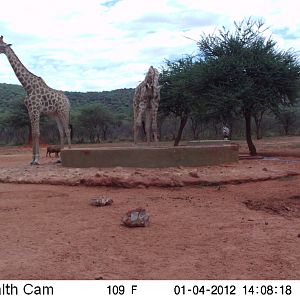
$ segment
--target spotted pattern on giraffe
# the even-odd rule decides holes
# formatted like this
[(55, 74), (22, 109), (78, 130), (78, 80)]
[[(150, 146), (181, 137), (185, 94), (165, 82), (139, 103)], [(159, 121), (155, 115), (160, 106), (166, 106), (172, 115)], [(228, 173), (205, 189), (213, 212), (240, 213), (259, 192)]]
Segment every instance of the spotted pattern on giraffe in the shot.
[(24, 100), (24, 103), (27, 108), (31, 123), (33, 144), (33, 158), (31, 164), (39, 164), (39, 138), (40, 134), (39, 123), (41, 114), (52, 115), (56, 120), (60, 136), (60, 145), (62, 150), (64, 147), (64, 136), (67, 137), (68, 146), (71, 147), (71, 142), (69, 125), (70, 105), (69, 100), (63, 92), (49, 87), (42, 78), (35, 75), (28, 70), (21, 62), (12, 49), (10, 44), (5, 43), (3, 40), (3, 35), (0, 38), (0, 52), (6, 55), (8, 60), (18, 79), (26, 91), (26, 96)]
[(145, 128), (147, 140), (147, 143), (150, 144), (151, 134), (153, 134), (154, 142), (156, 143), (158, 142), (157, 131), (157, 114), (159, 105), (160, 97), (160, 88), (158, 79), (159, 77), (159, 73), (157, 69), (152, 66), (151, 65), (144, 79), (136, 88), (133, 100), (134, 122), (134, 142), (136, 145), (138, 138), (139, 132), (142, 126), (142, 119), (145, 118)]

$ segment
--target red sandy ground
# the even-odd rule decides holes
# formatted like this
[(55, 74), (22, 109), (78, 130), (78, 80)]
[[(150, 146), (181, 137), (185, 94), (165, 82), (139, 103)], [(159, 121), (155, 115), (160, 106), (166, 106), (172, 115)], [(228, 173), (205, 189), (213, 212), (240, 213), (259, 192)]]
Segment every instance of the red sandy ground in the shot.
[[(220, 166), (191, 168), (143, 169), (118, 168), (110, 169), (68, 169), (54, 163), (56, 159), (42, 157), (40, 166), (29, 166), (32, 150), (22, 147), (0, 147), (0, 279), (300, 279), (300, 137), (276, 139), (265, 139), (256, 143), (260, 153), (271, 156), (280, 156), (281, 160), (241, 160), (237, 163)], [(150, 226), (143, 228), (128, 228), (121, 225), (121, 218), (129, 209), (144, 207), (150, 215)], [(88, 203), (93, 196), (105, 196), (113, 199), (113, 205), (104, 207), (95, 207)], [(241, 152), (246, 152), (245, 143), (241, 143)]]

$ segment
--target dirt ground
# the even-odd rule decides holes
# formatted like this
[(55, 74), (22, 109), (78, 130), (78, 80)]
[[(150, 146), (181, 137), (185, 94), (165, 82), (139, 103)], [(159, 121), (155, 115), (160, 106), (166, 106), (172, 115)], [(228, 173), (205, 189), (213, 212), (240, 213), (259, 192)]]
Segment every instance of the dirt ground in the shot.
[[(45, 158), (45, 148), (42, 148), (41, 166), (30, 166), (31, 149), (24, 147), (0, 147), (0, 279), (300, 279), (300, 137), (265, 139), (256, 143), (259, 153), (265, 157), (247, 160), (245, 143), (239, 141), (241, 158), (239, 163), (195, 168), (137, 169), (127, 168), (99, 169), (78, 169), (64, 168), (55, 162), (56, 158)], [(139, 207), (145, 208), (150, 215), (150, 226), (142, 228), (127, 228), (121, 224), (121, 219), (127, 211)], [(98, 207), (90, 206), (90, 199), (96, 196), (110, 197), (113, 201), (112, 206)]]

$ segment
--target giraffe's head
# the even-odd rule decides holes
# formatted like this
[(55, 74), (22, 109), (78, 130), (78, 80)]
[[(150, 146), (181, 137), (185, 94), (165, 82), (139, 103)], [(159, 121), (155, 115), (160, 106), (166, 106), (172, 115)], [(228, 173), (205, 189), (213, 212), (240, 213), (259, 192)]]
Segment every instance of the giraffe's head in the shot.
[(146, 88), (151, 92), (153, 92), (154, 88), (158, 93), (160, 89), (161, 88), (158, 83), (158, 78), (159, 74), (157, 69), (152, 66), (151, 65), (146, 75), (145, 81), (146, 83)]
[(151, 88), (153, 85), (154, 72), (154, 68), (151, 66), (148, 71), (146, 75), (145, 80), (147, 88)]
[(11, 46), (11, 44), (7, 44), (3, 41), (3, 37), (1, 34), (0, 39), (0, 53), (6, 53), (6, 49)]

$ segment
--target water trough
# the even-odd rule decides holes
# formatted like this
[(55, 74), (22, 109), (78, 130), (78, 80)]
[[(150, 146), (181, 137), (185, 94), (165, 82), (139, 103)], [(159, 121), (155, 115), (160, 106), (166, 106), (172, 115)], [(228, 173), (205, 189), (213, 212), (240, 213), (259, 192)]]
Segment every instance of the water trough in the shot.
[(153, 146), (138, 145), (115, 147), (81, 148), (64, 149), (61, 153), (62, 166), (67, 167), (81, 168), (94, 167), (104, 168), (108, 167), (128, 167), (151, 168), (178, 167), (178, 166), (189, 167), (194, 167), (208, 165), (214, 165), (234, 162), (238, 162), (238, 146), (234, 144), (228, 143), (206, 144), (204, 143), (200, 145), (196, 144), (175, 147), (171, 146), (161, 146), (157, 147)]

